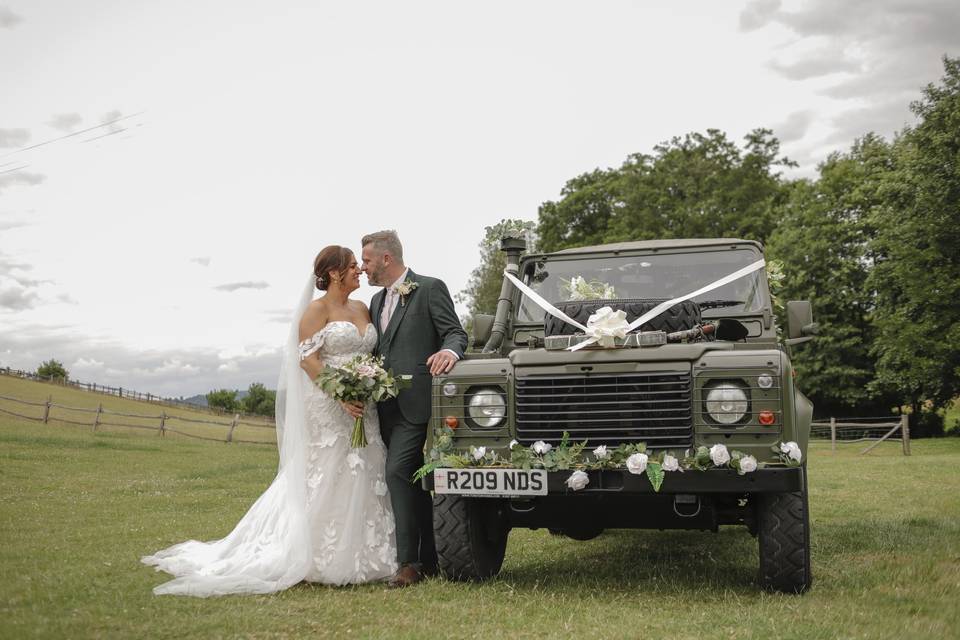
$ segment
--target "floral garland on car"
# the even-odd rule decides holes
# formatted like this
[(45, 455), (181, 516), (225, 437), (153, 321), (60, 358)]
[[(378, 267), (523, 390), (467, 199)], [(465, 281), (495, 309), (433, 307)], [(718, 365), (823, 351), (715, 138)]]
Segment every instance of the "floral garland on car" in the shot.
[[(682, 459), (666, 452), (648, 453), (645, 443), (622, 444), (615, 448), (602, 445), (590, 450), (592, 457), (585, 456), (587, 441), (571, 444), (568, 432), (564, 432), (561, 441), (556, 447), (543, 441), (538, 441), (527, 447), (520, 446), (515, 439), (509, 445), (509, 458), (500, 455), (496, 450), (472, 446), (466, 451), (453, 451), (453, 429), (445, 426), (435, 430), (434, 446), (429, 453), (429, 460), (413, 476), (414, 481), (420, 480), (438, 468), (462, 468), (491, 467), (528, 469), (544, 469), (548, 471), (573, 470), (565, 482), (574, 492), (585, 488), (589, 482), (588, 470), (626, 470), (635, 475), (646, 474), (655, 492), (659, 492), (666, 473), (729, 468), (736, 470), (739, 475), (745, 475), (765, 466), (753, 456), (736, 450), (729, 451), (724, 444), (718, 443), (711, 447), (701, 446), (694, 451), (688, 450)], [(771, 447), (785, 465), (791, 467), (799, 466), (802, 461), (802, 453), (797, 443), (792, 442), (779, 442)]]

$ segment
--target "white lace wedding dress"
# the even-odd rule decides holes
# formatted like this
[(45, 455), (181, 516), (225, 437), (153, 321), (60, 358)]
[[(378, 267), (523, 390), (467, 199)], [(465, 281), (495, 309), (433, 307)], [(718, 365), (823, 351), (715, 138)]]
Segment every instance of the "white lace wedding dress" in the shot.
[[(307, 509), (313, 549), (312, 565), (306, 576), (307, 581), (335, 584), (359, 583), (390, 577), (396, 569), (396, 549), (394, 539), (394, 519), (384, 477), (386, 451), (380, 433), (375, 403), (367, 403), (364, 420), (364, 429), (368, 443), (366, 447), (352, 450), (349, 443), (354, 421), (336, 401), (303, 376), (308, 432), (307, 483)], [(323, 363), (334, 366), (342, 365), (358, 354), (372, 352), (378, 336), (372, 324), (368, 324), (362, 336), (353, 322), (333, 321), (300, 346), (300, 357), (306, 357), (319, 349)]]
[(363, 334), (352, 322), (333, 321), (305, 342), (297, 344), (296, 324), (312, 293), (312, 286), (305, 290), (288, 342), (278, 389), (277, 419), (280, 463), (277, 477), (226, 538), (210, 542), (187, 541), (143, 558), (143, 562), (178, 577), (153, 589), (155, 593), (205, 597), (235, 593), (271, 593), (304, 581), (337, 585), (377, 581), (391, 576), (397, 568), (393, 515), (384, 477), (385, 453), (374, 403), (368, 403), (365, 415), (366, 448), (352, 449), (349, 444), (354, 421), (338, 403), (316, 387), (299, 367), (297, 360), (318, 350), (325, 364), (340, 365), (358, 354), (371, 352), (376, 343), (376, 330), (369, 324)]

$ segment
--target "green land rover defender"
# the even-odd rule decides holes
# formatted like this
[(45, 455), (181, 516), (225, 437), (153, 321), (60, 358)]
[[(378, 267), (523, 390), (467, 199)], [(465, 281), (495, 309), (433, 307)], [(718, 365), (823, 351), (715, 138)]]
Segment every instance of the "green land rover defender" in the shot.
[[(788, 302), (786, 339), (779, 339), (761, 244), (731, 239), (642, 241), (569, 249), (548, 254), (523, 255), (523, 240), (504, 239), (509, 278), (505, 278), (495, 316), (475, 316), (472, 329), (474, 349), (446, 375), (435, 378), (426, 464), (417, 476), (434, 495), (434, 528), (441, 569), (452, 579), (480, 580), (499, 573), (511, 528), (541, 529), (585, 541), (611, 528), (717, 530), (720, 525), (743, 525), (759, 539), (759, 582), (764, 588), (793, 593), (805, 592), (811, 584), (806, 455), (813, 405), (796, 387), (788, 349), (817, 333), (808, 302)], [(599, 325), (608, 327), (606, 337), (590, 339)], [(641, 324), (624, 331), (624, 325), (644, 317)]]

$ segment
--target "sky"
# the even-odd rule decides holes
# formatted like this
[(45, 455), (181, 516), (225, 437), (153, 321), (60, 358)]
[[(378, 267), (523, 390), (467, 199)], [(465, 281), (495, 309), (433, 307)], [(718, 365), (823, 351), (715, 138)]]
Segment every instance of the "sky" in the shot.
[[(888, 138), (914, 121), (908, 107), (925, 85), (942, 77), (942, 55), (960, 56), (960, 15), (955, 0), (844, 0), (651, 3), (616, 1), (355, 2), (200, 0), (0, 0), (0, 366), (32, 370), (49, 357), (63, 361), (73, 378), (173, 397), (262, 383), (274, 388), (290, 316), (319, 249), (333, 243), (359, 250), (362, 234), (396, 228), (413, 271), (442, 278), (453, 293), (462, 290), (477, 262), (484, 228), (504, 218), (535, 220), (540, 203), (558, 198), (566, 181), (586, 171), (620, 165), (627, 156), (689, 132), (718, 128), (737, 141), (754, 128), (770, 127), (799, 166), (789, 177), (814, 177), (817, 163), (871, 130)], [(376, 290), (363, 281), (355, 297), (368, 302)]]

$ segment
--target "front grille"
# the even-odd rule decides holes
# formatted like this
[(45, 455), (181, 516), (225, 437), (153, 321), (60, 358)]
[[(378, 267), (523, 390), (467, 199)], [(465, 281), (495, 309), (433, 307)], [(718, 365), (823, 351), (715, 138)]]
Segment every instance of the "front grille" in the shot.
[(650, 449), (689, 448), (693, 443), (691, 377), (689, 373), (659, 373), (637, 373), (557, 376), (529, 376), (516, 378), (516, 420), (518, 441), (525, 445), (541, 440), (554, 444), (559, 442), (564, 431), (568, 431), (572, 442), (588, 440), (590, 446), (645, 442)]

